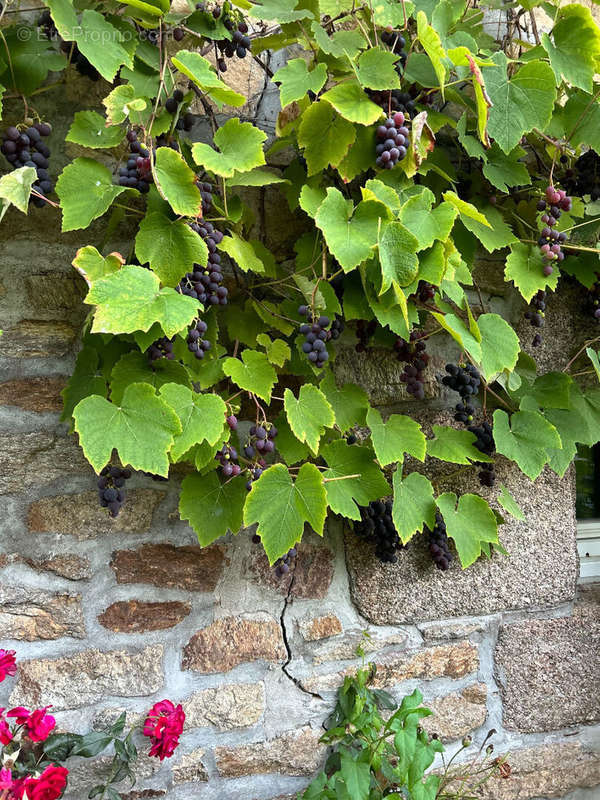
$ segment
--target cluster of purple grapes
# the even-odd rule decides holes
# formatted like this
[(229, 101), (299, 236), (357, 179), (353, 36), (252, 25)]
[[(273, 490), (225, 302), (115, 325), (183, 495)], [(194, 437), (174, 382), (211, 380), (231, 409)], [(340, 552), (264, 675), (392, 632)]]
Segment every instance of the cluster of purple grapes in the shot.
[(385, 123), (379, 126), (376, 131), (376, 135), (377, 143), (375, 148), (376, 156), (376, 166), (388, 169), (392, 169), (401, 160), (406, 156), (410, 133), (408, 128), (405, 123), (406, 119), (404, 113), (399, 111), (394, 114), (393, 118), (388, 118)]
[(221, 265), (221, 255), (216, 252), (217, 246), (222, 240), (224, 235), (205, 219), (191, 224), (192, 230), (199, 234), (206, 244), (208, 251), (208, 262), (206, 267), (199, 265), (194, 265), (194, 271), (186, 274), (182, 279), (178, 287), (180, 292), (197, 300), (202, 304), (219, 305), (227, 305), (228, 290), (223, 284), (224, 278)]
[(427, 532), (429, 539), (429, 552), (437, 568), (443, 571), (448, 569), (453, 559), (452, 553), (449, 548), (449, 541), (446, 529), (446, 525), (441, 514), (436, 511), (436, 523), (432, 530), (426, 527), (423, 531)]
[(266, 424), (264, 425), (252, 425), (249, 430), (249, 438), (247, 443), (244, 448), (244, 455), (251, 460), (255, 458), (258, 453), (262, 455), (266, 454), (273, 453), (275, 449), (275, 441), (278, 431), (274, 424)]
[[(546, 292), (543, 290), (539, 290), (530, 302), (530, 308), (524, 315), (533, 327), (538, 328), (542, 328), (545, 323), (545, 317), (544, 313), (546, 308)], [(540, 333), (536, 333), (532, 341), (532, 346), (536, 347), (541, 344), (542, 338)], [(600, 318), (600, 312), (597, 317)]]
[(382, 563), (397, 563), (397, 551), (403, 548), (392, 518), (392, 500), (385, 500), (372, 501), (368, 506), (360, 508), (361, 520), (354, 523), (354, 531), (360, 537), (373, 542), (376, 556)]
[(131, 477), (132, 473), (130, 469), (125, 469), (115, 466), (106, 466), (101, 471), (97, 482), (100, 505), (108, 509), (110, 514), (113, 518), (117, 516), (125, 500), (125, 493), (124, 489), (125, 483)]
[(413, 97), (407, 92), (402, 92), (401, 90), (381, 91), (375, 91), (369, 90), (368, 94), (371, 100), (382, 108), (385, 114), (390, 114), (397, 112), (403, 112), (408, 119), (416, 112), (416, 106)]
[(241, 472), (241, 468), (238, 462), (238, 454), (236, 448), (226, 443), (225, 443), (215, 455), (215, 460), (219, 461), (222, 475), (226, 478), (237, 477)]
[(151, 362), (164, 358), (174, 361), (175, 355), (173, 351), (174, 339), (164, 336), (153, 342), (148, 349), (148, 355)]
[(396, 340), (394, 347), (397, 359), (407, 365), (400, 376), (400, 380), (406, 384), (408, 393), (418, 400), (424, 400), (424, 371), (429, 361), (429, 357), (426, 351), (425, 333), (413, 328), (408, 342), (400, 338)]
[[(333, 324), (328, 316), (322, 315), (314, 320), (308, 305), (301, 305), (298, 309), (299, 315), (307, 318), (307, 322), (300, 325), (299, 331), (306, 338), (302, 344), (302, 351), (306, 354), (309, 361), (319, 369), (329, 360), (329, 354), (326, 348), (326, 341), (339, 338), (344, 328), (343, 319), (336, 315)], [(330, 330), (326, 330), (331, 326)]]
[(381, 40), (384, 44), (388, 45), (393, 53), (399, 56), (398, 64), (404, 67), (407, 59), (407, 55), (404, 49), (406, 45), (405, 37), (398, 31), (394, 30), (392, 26), (388, 26), (381, 34)]
[(46, 203), (45, 197), (53, 191), (53, 185), (48, 172), (50, 149), (41, 139), (50, 135), (52, 128), (48, 122), (36, 122), (22, 132), (15, 126), (9, 126), (2, 135), (2, 142), (0, 150), (14, 169), (27, 166), (35, 169), (38, 177), (31, 187), (37, 194), (32, 194), (30, 200), (36, 207), (43, 207)]
[(464, 368), (459, 365), (447, 364), (445, 368), (448, 374), (442, 378), (442, 383), (460, 394), (461, 400), (455, 407), (455, 420), (464, 424), (472, 421), (475, 410), (473, 405), (469, 402), (471, 397), (478, 393), (481, 381), (481, 377), (477, 368), (468, 363)]
[[(483, 421), (481, 425), (477, 426), (469, 426), (467, 430), (477, 436), (473, 446), (485, 455), (492, 456), (495, 451), (495, 445), (492, 428), (487, 421)], [(494, 486), (496, 476), (494, 463), (484, 462), (475, 462), (481, 469), (478, 477), (482, 486), (486, 486), (490, 488)]]
[(139, 142), (137, 134), (135, 130), (129, 130), (126, 136), (129, 146), (130, 154), (126, 166), (119, 169), (119, 185), (134, 188), (143, 193), (147, 193), (153, 180), (151, 169), (151, 161), (149, 151)]
[(276, 577), (281, 578), (290, 573), (290, 567), (294, 567), (297, 554), (296, 548), (291, 548), (284, 556), (276, 561), (274, 565), (274, 573)]
[(436, 287), (432, 284), (425, 281), (420, 281), (418, 285), (417, 290), (413, 297), (419, 300), (420, 302), (425, 303), (431, 302), (434, 299), (436, 291)]
[(540, 233), (538, 244), (543, 257), (546, 262), (543, 268), (544, 275), (549, 276), (554, 272), (551, 262), (555, 260), (559, 262), (565, 258), (561, 246), (567, 239), (566, 233), (553, 230), (563, 211), (570, 211), (572, 202), (563, 189), (556, 189), (552, 186), (548, 186), (545, 191), (545, 198), (540, 199), (537, 205), (537, 210), (543, 212), (540, 221), (544, 226)]
[[(231, 16), (225, 12), (222, 17), (223, 24), (232, 34), (232, 39), (223, 39), (216, 42), (220, 55), (217, 61), (218, 71), (225, 72), (227, 69), (226, 57), (230, 59), (236, 56), (241, 59), (245, 58), (247, 53), (251, 48), (251, 41), (248, 35), (249, 28), (245, 20), (237, 21)], [(216, 8), (213, 12), (213, 16), (219, 19), (220, 13), (220, 9)], [(216, 14), (217, 10), (219, 12), (218, 17)]]
[(194, 354), (195, 358), (199, 360), (203, 359), (206, 352), (210, 350), (211, 346), (211, 342), (203, 338), (207, 330), (207, 325), (203, 320), (199, 319), (189, 328), (186, 341), (189, 351)]
[(210, 182), (202, 181), (197, 176), (196, 184), (200, 192), (202, 203), (202, 213), (205, 214), (210, 211), (213, 205), (213, 186)]

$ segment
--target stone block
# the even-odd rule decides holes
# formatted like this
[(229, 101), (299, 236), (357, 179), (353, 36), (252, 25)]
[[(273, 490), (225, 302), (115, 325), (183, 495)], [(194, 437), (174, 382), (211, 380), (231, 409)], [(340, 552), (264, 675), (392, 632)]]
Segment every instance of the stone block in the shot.
[(0, 586), (0, 630), (3, 638), (27, 641), (52, 640), (67, 636), (77, 638), (85, 638), (85, 629), (80, 596), (66, 593), (55, 593), (26, 586), (8, 585), (3, 582)]
[(111, 565), (118, 583), (131, 583), (150, 584), (160, 588), (179, 589), (192, 592), (213, 592), (222, 575), (226, 561), (224, 548), (218, 545), (202, 548), (196, 544), (178, 547), (169, 543), (145, 544), (133, 550), (117, 550), (112, 555)]
[(46, 571), (51, 572), (60, 577), (75, 581), (87, 579), (91, 577), (92, 573), (91, 564), (89, 558), (73, 554), (61, 554), (45, 558), (36, 558), (24, 559), (25, 563), (32, 568), (38, 571)]
[(277, 773), (294, 776), (311, 776), (323, 765), (326, 749), (319, 741), (322, 731), (305, 727), (299, 730), (287, 732), (270, 740), (234, 747), (221, 746), (215, 749), (217, 768), (221, 776), (229, 778), (261, 774)]
[(77, 335), (76, 329), (64, 322), (24, 320), (5, 331), (0, 340), (0, 356), (8, 358), (31, 358), (62, 357), (71, 352)]
[(92, 476), (93, 472), (83, 455), (74, 437), (63, 438), (46, 432), (34, 432), (15, 435), (0, 435), (0, 493), (8, 493), (25, 491), (29, 489), (47, 485), (68, 475), (79, 474)]
[(197, 749), (181, 756), (178, 762), (174, 764), (172, 769), (173, 781), (175, 785), (192, 782), (194, 783), (203, 782), (207, 782), (209, 778), (208, 773), (202, 759), (205, 751), (201, 749)]
[(38, 316), (44, 317), (47, 313), (66, 312), (81, 308), (83, 299), (86, 293), (85, 283), (73, 269), (71, 272), (65, 272), (53, 271), (27, 275), (24, 282), (29, 303)]
[(322, 599), (326, 596), (333, 577), (334, 569), (334, 556), (331, 550), (324, 546), (316, 546), (308, 542), (300, 542), (297, 547), (298, 555), (294, 568), (287, 575), (280, 578), (276, 576), (273, 568), (269, 565), (267, 557), (262, 548), (257, 548), (252, 551), (249, 564), (249, 573), (258, 584), (270, 588), (284, 596), (290, 595), (297, 598), (314, 599)]
[(228, 684), (203, 690), (194, 694), (182, 703), (186, 716), (186, 728), (214, 727), (221, 732), (254, 725), (262, 716), (265, 706), (264, 689), (262, 683), (241, 683), (239, 684)]
[(600, 685), (598, 679), (600, 672), (600, 590), (586, 593), (570, 616), (548, 619), (536, 619), (505, 625), (500, 630), (496, 652), (496, 668), (503, 698), (504, 723), (507, 728), (523, 732), (548, 731), (576, 724), (600, 720)]
[(104, 701), (109, 697), (137, 697), (151, 695), (163, 686), (163, 645), (153, 645), (138, 651), (110, 651), (88, 650), (73, 653), (57, 659), (34, 659), (20, 662), (17, 682), (9, 701), (11, 705), (39, 706), (52, 705), (56, 711), (80, 708), (95, 702)]
[(315, 641), (324, 639), (341, 634), (343, 630), (341, 620), (333, 613), (329, 613), (321, 616), (307, 618), (299, 622), (299, 627), (301, 634), (306, 641)]
[(286, 660), (287, 653), (284, 643), (280, 623), (268, 614), (261, 614), (251, 618), (239, 617), (227, 617), (219, 619), (207, 627), (198, 631), (184, 648), (182, 666), (183, 670), (193, 670), (203, 673), (227, 672), (242, 663), (260, 660), (276, 663)]
[(106, 509), (100, 506), (97, 491), (45, 497), (29, 505), (27, 520), (28, 528), (31, 533), (60, 533), (73, 535), (79, 540), (91, 539), (95, 537), (112, 533), (145, 533), (151, 526), (154, 511), (165, 496), (165, 492), (152, 489), (132, 489), (127, 491), (126, 500), (120, 512), (116, 518), (111, 517)]
[(65, 376), (49, 376), (51, 377), (28, 378), (11, 380), (0, 383), (0, 405), (14, 406), (27, 411), (39, 412), (61, 412), (63, 405), (60, 393), (69, 379)]
[(191, 607), (189, 603), (175, 601), (169, 602), (146, 602), (135, 600), (114, 602), (103, 612), (98, 616), (98, 620), (103, 627), (116, 632), (129, 633), (142, 633), (150, 631), (167, 629), (176, 626), (190, 613)]
[(471, 733), (485, 723), (487, 716), (486, 700), (487, 696), (487, 689), (485, 684), (473, 684), (460, 692), (453, 693), (429, 702), (425, 701), (424, 705), (433, 710), (433, 716), (425, 718), (422, 722), (423, 727), (431, 734), (437, 734), (442, 741), (452, 741)]
[(349, 632), (342, 638), (322, 646), (315, 651), (313, 657), (313, 663), (319, 664), (331, 661), (356, 659), (359, 647), (365, 654), (374, 653), (386, 647), (395, 645), (400, 646), (405, 645), (407, 640), (407, 634), (399, 629), (397, 633), (382, 635), (376, 632), (366, 638), (362, 632)]

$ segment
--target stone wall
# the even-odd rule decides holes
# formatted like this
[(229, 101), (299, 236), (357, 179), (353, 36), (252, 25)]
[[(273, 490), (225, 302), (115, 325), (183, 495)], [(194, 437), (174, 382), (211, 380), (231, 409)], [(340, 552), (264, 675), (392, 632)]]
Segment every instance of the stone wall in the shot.
[[(178, 479), (161, 484), (135, 474), (123, 512), (114, 521), (97, 505), (94, 474), (59, 418), (60, 390), (72, 368), (83, 314), (83, 286), (69, 264), (78, 245), (101, 241), (101, 231), (59, 235), (60, 217), (54, 209), (32, 209), (27, 218), (10, 212), (0, 226), (3, 268), (0, 278), (0, 398), (0, 646), (17, 649), (21, 667), (18, 678), (0, 685), (0, 704), (53, 704), (60, 727), (82, 731), (110, 723), (123, 708), (137, 721), (154, 701), (167, 697), (184, 704), (188, 721), (177, 756), (164, 764), (143, 757), (138, 766), (139, 784), (126, 798), (273, 800), (294, 797), (322, 764), (324, 750), (317, 742), (342, 676), (357, 667), (356, 648), (359, 643), (378, 667), (377, 683), (398, 697), (418, 686), (436, 714), (427, 724), (454, 750), (464, 735), (472, 734), (474, 753), (492, 727), (497, 753), (511, 752), (512, 778), (490, 782), (481, 796), (489, 800), (590, 799), (600, 792), (600, 591), (578, 591), (572, 475), (562, 480), (545, 471), (533, 486), (505, 463), (498, 466), (499, 477), (526, 510), (526, 523), (506, 522), (501, 538), (511, 555), (480, 562), (464, 573), (454, 564), (448, 573), (437, 572), (419, 543), (402, 554), (397, 565), (380, 565), (354, 536), (333, 520), (323, 540), (311, 536), (301, 544), (297, 566), (292, 576), (278, 582), (246, 530), (203, 550), (176, 512)], [(421, 414), (424, 423), (447, 421), (451, 398), (441, 394), (436, 375), (443, 371), (444, 356), (432, 346), (427, 410), (410, 408), (398, 380), (399, 369), (382, 352), (358, 356), (351, 347), (338, 358), (338, 379), (362, 382), (385, 413), (398, 408)], [(282, 203), (265, 192), (257, 234), (283, 251), (301, 224), (301, 216), (282, 220)], [(501, 265), (488, 261), (478, 275), (486, 305), (520, 317), (522, 306), (495, 278)], [(546, 365), (560, 357), (553, 334), (570, 332), (571, 318), (563, 300), (550, 306), (541, 357)], [(69, 124), (78, 95), (91, 89), (75, 82), (59, 97), (46, 99), (59, 140)], [(84, 761), (73, 770), (71, 798), (83, 798), (107, 764), (102, 758), (91, 767)], [(439, 487), (468, 492), (474, 477), (457, 476), (436, 471)], [(252, 113), (267, 125), (273, 114), (268, 95), (258, 98)], [(125, 228), (111, 247), (127, 254), (132, 246)], [(245, 79), (261, 93), (260, 76), (246, 75)], [(58, 153), (52, 169), (60, 169), (68, 154)]]

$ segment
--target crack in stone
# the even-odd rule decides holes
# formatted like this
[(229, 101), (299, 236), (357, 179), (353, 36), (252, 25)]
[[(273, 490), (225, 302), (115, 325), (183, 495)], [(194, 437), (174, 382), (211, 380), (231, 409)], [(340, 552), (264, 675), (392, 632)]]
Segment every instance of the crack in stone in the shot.
[(280, 623), (283, 641), (287, 652), (287, 658), (285, 662), (282, 666), (282, 670), (288, 679), (293, 682), (298, 689), (304, 693), (320, 700), (324, 702), (324, 698), (319, 694), (306, 689), (303, 685), (300, 679), (295, 677), (289, 672), (288, 667), (292, 660), (292, 654), (291, 647), (289, 643), (285, 623), (285, 614), (291, 598), (291, 594), (295, 579), (295, 573), (290, 582), (280, 617)]

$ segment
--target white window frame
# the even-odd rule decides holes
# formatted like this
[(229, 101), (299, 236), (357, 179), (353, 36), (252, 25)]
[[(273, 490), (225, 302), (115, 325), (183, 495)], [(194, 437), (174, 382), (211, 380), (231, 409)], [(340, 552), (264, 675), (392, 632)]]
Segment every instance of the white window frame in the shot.
[(579, 580), (582, 582), (590, 582), (600, 580), (600, 519), (594, 519), (590, 520), (577, 520), (577, 545), (580, 562), (580, 569)]

